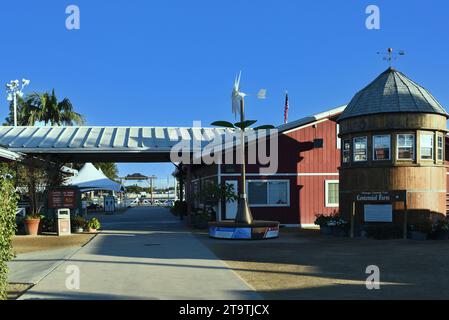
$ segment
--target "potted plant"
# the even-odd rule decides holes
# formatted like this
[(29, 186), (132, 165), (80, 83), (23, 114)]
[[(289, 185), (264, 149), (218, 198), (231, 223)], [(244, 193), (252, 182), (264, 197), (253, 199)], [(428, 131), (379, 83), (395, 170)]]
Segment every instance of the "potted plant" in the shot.
[(75, 233), (83, 233), (86, 225), (86, 220), (81, 216), (75, 216), (71, 221), (72, 227)]
[(24, 224), (26, 233), (28, 235), (35, 236), (38, 234), (39, 226), (41, 220), (41, 216), (39, 215), (34, 215), (36, 214), (32, 215), (27, 215), (24, 220)]
[(428, 236), (430, 233), (432, 229), (432, 225), (431, 225), (430, 221), (424, 221), (422, 222), (418, 222), (410, 225), (410, 231), (409, 233), (410, 239), (419, 241), (423, 241), (427, 240)]
[(100, 229), (101, 225), (98, 219), (96, 218), (92, 218), (92, 219), (88, 221), (86, 225), (89, 233), (92, 233), (97, 232), (98, 229)]
[(54, 218), (52, 217), (45, 216), (41, 216), (41, 220), (39, 226), (39, 232), (40, 234), (44, 232), (55, 232), (56, 230), (56, 223)]
[(433, 226), (432, 230), (433, 238), (436, 240), (448, 240), (449, 238), (449, 221), (446, 219), (439, 219)]
[(318, 214), (317, 216), (316, 214), (315, 225), (316, 225), (320, 227), (320, 230), (321, 234), (326, 235), (332, 235), (333, 233), (333, 226), (329, 225), (330, 220), (331, 222), (332, 217), (327, 215), (322, 214)]
[(340, 237), (345, 237), (348, 235), (349, 227), (349, 223), (340, 217), (338, 216), (334, 216), (330, 221), (328, 224), (334, 227), (332, 230), (332, 234), (335, 236)]
[(208, 228), (208, 224), (211, 220), (211, 214), (202, 210), (197, 210), (193, 217), (193, 226), (198, 229), (206, 229)]

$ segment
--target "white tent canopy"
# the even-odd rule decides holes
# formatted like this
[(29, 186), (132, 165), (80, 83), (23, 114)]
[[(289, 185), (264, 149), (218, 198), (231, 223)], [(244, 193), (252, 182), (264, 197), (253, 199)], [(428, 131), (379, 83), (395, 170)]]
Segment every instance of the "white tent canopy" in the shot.
[(102, 171), (95, 168), (95, 166), (91, 163), (86, 163), (79, 171), (78, 175), (71, 178), (65, 183), (68, 185), (75, 186), (79, 187), (82, 191), (107, 190), (118, 192), (124, 191), (124, 187), (120, 184), (106, 177)]

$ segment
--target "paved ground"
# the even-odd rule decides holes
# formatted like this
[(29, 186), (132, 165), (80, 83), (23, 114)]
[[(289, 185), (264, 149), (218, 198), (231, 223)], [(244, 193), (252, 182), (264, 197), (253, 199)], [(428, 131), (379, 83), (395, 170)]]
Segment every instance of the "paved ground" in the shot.
[[(256, 299), (261, 298), (238, 275), (231, 270), (206, 247), (180, 222), (165, 209), (155, 208), (137, 208), (129, 210), (125, 215), (103, 217), (103, 232), (61, 264), (19, 299), (225, 299)], [(74, 266), (80, 270), (80, 290), (69, 290), (66, 286), (66, 280), (70, 275), (65, 272)], [(51, 262), (53, 258), (41, 257), (34, 260)]]
[[(235, 242), (231, 244), (227, 241), (220, 241), (209, 239), (206, 234), (199, 235), (200, 239), (235, 271), (251, 285), (266, 299), (434, 299), (449, 299), (449, 241), (428, 241), (424, 242), (396, 240), (388, 241), (364, 240), (355, 240), (322, 236), (318, 232), (291, 230), (281, 232), (281, 238), (276, 240), (253, 242)], [(381, 290), (367, 290), (365, 283), (367, 278), (366, 269), (368, 265), (377, 265), (380, 270)]]
[(39, 251), (21, 254), (20, 254), (12, 261), (8, 263), (9, 270), (8, 275), (8, 282), (16, 284), (36, 284), (72, 255), (80, 249), (77, 247), (66, 248), (46, 251)]

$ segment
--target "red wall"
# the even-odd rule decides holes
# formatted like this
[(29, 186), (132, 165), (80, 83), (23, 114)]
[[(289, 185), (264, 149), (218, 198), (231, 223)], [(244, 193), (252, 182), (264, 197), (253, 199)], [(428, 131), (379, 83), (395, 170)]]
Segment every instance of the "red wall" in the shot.
[[(264, 180), (290, 180), (290, 207), (250, 207), (253, 217), (257, 220), (263, 220), (278, 221), (284, 224), (300, 224), (299, 207), (298, 196), (299, 192), (297, 184), (297, 178), (295, 177), (284, 176), (268, 177), (256, 177), (252, 176), (246, 178), (249, 180), (255, 180), (259, 179)], [(235, 180), (239, 181), (239, 187), (240, 185), (240, 177), (222, 177), (222, 181), (231, 180)], [(222, 207), (223, 217), (225, 214), (225, 206)]]
[[(337, 147), (337, 138), (336, 121), (327, 120), (311, 125), (279, 136), (279, 167), (276, 176), (248, 176), (247, 180), (263, 179), (290, 180), (290, 207), (251, 207), (252, 213), (257, 220), (275, 220), (285, 224), (313, 224), (316, 215), (321, 213), (330, 214), (339, 208), (325, 208), (325, 180), (338, 180), (338, 168), (340, 164), (340, 151)], [(255, 165), (248, 165), (246, 170), (249, 174), (259, 173), (259, 167)], [(323, 139), (323, 148), (314, 148), (314, 139)], [(222, 176), (222, 181), (231, 180), (239, 180), (237, 176)], [(239, 172), (238, 165), (233, 172)], [(289, 174), (284, 176), (281, 174)]]

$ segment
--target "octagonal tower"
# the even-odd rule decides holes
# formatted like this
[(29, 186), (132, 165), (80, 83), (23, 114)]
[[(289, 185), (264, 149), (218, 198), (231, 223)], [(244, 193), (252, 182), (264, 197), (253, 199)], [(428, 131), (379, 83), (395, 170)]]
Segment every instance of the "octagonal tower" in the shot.
[[(445, 137), (447, 132), (446, 125), (448, 114), (439, 102), (425, 89), (395, 69), (389, 68), (364, 89), (357, 93), (338, 120), (340, 127), (340, 137), (342, 141), (340, 176), (340, 209), (343, 216), (349, 218), (353, 211), (354, 195), (367, 192), (374, 193), (384, 193), (402, 190), (406, 191), (409, 220), (436, 215), (446, 215), (446, 196)], [(366, 223), (366, 204), (362, 202), (355, 202), (355, 224)], [(402, 203), (393, 203), (392, 223), (400, 224), (403, 220), (405, 209)], [(374, 209), (374, 221), (376, 213)]]

